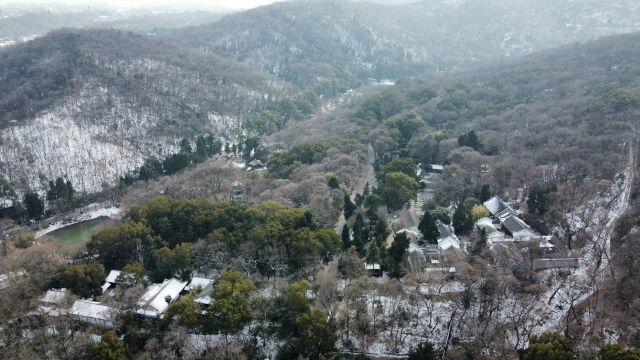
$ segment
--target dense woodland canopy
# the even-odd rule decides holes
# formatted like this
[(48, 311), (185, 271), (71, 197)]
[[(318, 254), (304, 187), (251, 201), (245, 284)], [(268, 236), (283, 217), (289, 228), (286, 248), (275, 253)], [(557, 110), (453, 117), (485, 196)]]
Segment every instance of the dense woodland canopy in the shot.
[(96, 108), (86, 109), (89, 113), (82, 114), (83, 118), (90, 117), (98, 121), (101, 114), (108, 110), (119, 97), (134, 106), (148, 109), (161, 117), (162, 130), (166, 132), (170, 128), (186, 135), (185, 130), (195, 130), (209, 124), (208, 113), (241, 115), (265, 106), (267, 101), (261, 96), (247, 96), (247, 92), (256, 91), (268, 96), (278, 97), (286, 90), (287, 86), (266, 75), (213, 54), (206, 54), (169, 42), (128, 32), (112, 30), (58, 30), (44, 37), (0, 51), (0, 64), (2, 127), (16, 125), (9, 120), (21, 121), (61, 103), (67, 96), (81, 96), (83, 90), (93, 92), (95, 96), (104, 96), (99, 92), (106, 91), (106, 101), (96, 104)]
[[(578, 46), (573, 46), (500, 65), (431, 80), (403, 80), (397, 85), (365, 100), (356, 109), (352, 120), (366, 128), (378, 154), (401, 149), (423, 164), (440, 163), (448, 164), (444, 175), (450, 179), (448, 192), (454, 196), (462, 196), (458, 192), (473, 183), (489, 183), (492, 189), (502, 191), (549, 180), (562, 183), (575, 179), (611, 179), (620, 169), (640, 107), (638, 101), (640, 66), (637, 62), (638, 50), (634, 45), (639, 35), (625, 35)], [(409, 139), (403, 133), (403, 124), (398, 124), (396, 118), (408, 118), (407, 111), (411, 111), (413, 119)], [(474, 130), (474, 144), (468, 144), (466, 138), (452, 139), (458, 135), (473, 134), (468, 130)], [(482, 164), (489, 166), (483, 170)]]
[[(169, 252), (182, 244), (204, 240), (207, 246), (193, 251), (196, 258), (201, 257), (204, 262), (212, 251), (218, 252), (217, 256), (236, 257), (241, 257), (253, 263), (255, 270), (266, 275), (272, 273), (275, 264), (288, 266), (292, 273), (317, 260), (326, 259), (338, 252), (340, 246), (339, 237), (331, 230), (319, 229), (310, 213), (302, 209), (288, 208), (275, 203), (263, 203), (252, 206), (222, 203), (213, 204), (206, 200), (173, 200), (163, 197), (150, 200), (131, 209), (127, 223), (117, 230), (108, 230), (94, 236), (87, 246), (89, 254), (96, 254), (107, 269), (119, 269), (130, 263), (143, 263), (148, 270), (158, 269), (158, 249), (166, 248), (169, 257), (176, 255)], [(226, 267), (224, 261), (216, 266)]]
[[(3, 243), (1, 295), (9, 301), (0, 302), (0, 356), (33, 359), (45, 353), (52, 358), (206, 358), (323, 358), (376, 352), (417, 359), (637, 359), (640, 342), (636, 327), (640, 318), (637, 235), (640, 223), (637, 176), (629, 199), (623, 197), (628, 176), (634, 176), (640, 95), (640, 34), (622, 35), (455, 73), (402, 78), (393, 86), (360, 87), (372, 78), (401, 77), (494, 58), (496, 43), (479, 31), (464, 41), (430, 54), (452, 36), (436, 22), (415, 21), (439, 9), (426, 2), (397, 8), (348, 2), (301, 1), (274, 5), (229, 16), (214, 24), (166, 33), (164, 39), (111, 30), (62, 30), (0, 52), (0, 127), (11, 131), (56, 107), (65, 108), (75, 122), (84, 122), (102, 141), (109, 133), (136, 150), (135, 166), (122, 171), (118, 189), (104, 185), (105, 193), (127, 210), (121, 226), (100, 232), (73, 251), (47, 242), (27, 232)], [(492, 214), (481, 204), (496, 193), (516, 205), (520, 216), (540, 234), (550, 235), (566, 256), (582, 256), (579, 270), (535, 271), (532, 265), (537, 256), (557, 256), (536, 245), (493, 246), (473, 223)], [(25, 223), (57, 213), (63, 218), (83, 195), (68, 174), (58, 170), (53, 177), (38, 174), (47, 192), (25, 191), (0, 176), (0, 197), (22, 200)], [(94, 328), (43, 313), (38, 301), (45, 289), (65, 287), (72, 292), (66, 302), (89, 297), (120, 310), (114, 331)], [(135, 316), (136, 305), (146, 286), (172, 277), (187, 281), (195, 275), (217, 278), (211, 286), (171, 299), (166, 315), (156, 321)], [(510, 55), (560, 43), (538, 33), (500, 48)], [(166, 157), (146, 157), (142, 143), (166, 136), (172, 137)], [(488, 1), (485, 9), (466, 1), (435, 15), (490, 11), (500, 2)], [(450, 253), (439, 248), (438, 239), (450, 230), (442, 225), (450, 223), (462, 246)], [(108, 270), (123, 270), (116, 286), (101, 293)], [(494, 16), (498, 29), (521, 24), (517, 18)], [(605, 32), (629, 27), (624, 16), (617, 18)], [(551, 12), (565, 10), (561, 2), (540, 1)], [(458, 37), (489, 25), (459, 26)], [(580, 7), (577, 29), (589, 12)], [(442, 175), (422, 177), (421, 172), (436, 172), (443, 165)], [(194, 302), (201, 295), (209, 295), (209, 305)], [(93, 332), (103, 335), (98, 342), (88, 339)], [(630, 201), (630, 208), (610, 206)], [(228, 133), (211, 132), (218, 125)], [(27, 153), (25, 167), (34, 162)]]
[(225, 17), (215, 23), (178, 30), (174, 38), (184, 39), (195, 46), (205, 48), (261, 69), (301, 86), (306, 86), (316, 82), (318, 78), (393, 79), (410, 75), (454, 69), (482, 61), (492, 60), (576, 42), (580, 42), (606, 35), (624, 32), (637, 27), (635, 20), (638, 9), (631, 0), (620, 0), (615, 7), (593, 0), (579, 2), (548, 0), (532, 2), (524, 0), (506, 2), (493, 0), (481, 2), (418, 1), (398, 6), (346, 1), (306, 1), (278, 3)]

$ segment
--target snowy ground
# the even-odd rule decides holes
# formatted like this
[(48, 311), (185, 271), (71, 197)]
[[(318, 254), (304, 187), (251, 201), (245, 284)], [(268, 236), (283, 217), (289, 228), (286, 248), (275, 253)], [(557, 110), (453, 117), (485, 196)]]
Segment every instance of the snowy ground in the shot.
[[(594, 240), (572, 255), (580, 258), (579, 267), (563, 275), (557, 270), (539, 271), (539, 275), (548, 288), (540, 293), (523, 294), (505, 293), (498, 300), (488, 329), (507, 335), (504, 346), (511, 349), (526, 347), (529, 334), (552, 330), (563, 331), (564, 321), (573, 306), (577, 306), (593, 294), (597, 283), (603, 280), (608, 271), (610, 239), (615, 223), (624, 213), (628, 207), (633, 176), (628, 169), (617, 177), (610, 189), (585, 206), (590, 206), (597, 210), (590, 219), (586, 229), (594, 235)], [(450, 333), (462, 340), (474, 338), (487, 325), (479, 317), (480, 303), (475, 301), (463, 316), (460, 302), (449, 296), (462, 293), (466, 286), (457, 280), (443, 283), (423, 284), (416, 287), (404, 286), (404, 295), (400, 297), (384, 296), (374, 291), (365, 295), (370, 317), (377, 311), (380, 321), (389, 321), (397, 311), (406, 311), (411, 314), (409, 322), (400, 329), (392, 326), (364, 342), (353, 336), (349, 339), (370, 354), (378, 355), (405, 354), (418, 343), (428, 340), (440, 348), (447, 343)], [(478, 294), (478, 283), (468, 285)], [(576, 222), (576, 226), (586, 226)]]
[[(177, 140), (157, 137), (152, 141), (145, 139), (145, 135), (159, 120), (155, 114), (131, 108), (127, 101), (96, 85), (87, 84), (78, 98), (69, 97), (61, 104), (48, 111), (22, 124), (5, 129), (0, 132), (0, 172), (10, 181), (22, 188), (29, 188), (41, 192), (45, 189), (48, 181), (63, 177), (71, 181), (77, 191), (94, 192), (115, 184), (120, 176), (142, 165), (145, 158), (155, 155), (164, 155), (175, 152)], [(88, 115), (86, 109), (96, 107), (108, 99), (114, 103), (110, 113), (98, 118)]]
[[(561, 282), (553, 284), (543, 298), (550, 301), (541, 301), (535, 312), (538, 324), (532, 329), (536, 331), (561, 330), (563, 326), (562, 321), (567, 314), (571, 305), (578, 305), (592, 295), (595, 291), (597, 283), (603, 280), (608, 271), (610, 258), (610, 242), (613, 230), (617, 221), (628, 209), (633, 177), (629, 169), (619, 175), (609, 190), (598, 199), (585, 205), (596, 209), (588, 224), (576, 221), (573, 226), (584, 226), (593, 235), (594, 239), (576, 253), (580, 260), (578, 268), (572, 271), (568, 278)], [(554, 271), (548, 271), (548, 275), (552, 275)]]

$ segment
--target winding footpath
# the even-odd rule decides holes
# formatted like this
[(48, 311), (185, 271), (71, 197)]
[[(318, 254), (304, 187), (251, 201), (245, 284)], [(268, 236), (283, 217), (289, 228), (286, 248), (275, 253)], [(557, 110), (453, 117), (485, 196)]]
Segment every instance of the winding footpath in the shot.
[(606, 211), (601, 218), (602, 224), (600, 228), (594, 222), (594, 241), (583, 248), (580, 255), (580, 266), (562, 281), (553, 285), (541, 300), (533, 314), (533, 331), (563, 330), (566, 326), (567, 318), (576, 316), (575, 309), (582, 307), (595, 295), (599, 288), (611, 274), (611, 238), (618, 220), (625, 214), (629, 207), (633, 184), (637, 174), (636, 151), (637, 146), (634, 139), (629, 148), (629, 154), (623, 178), (613, 184), (609, 193), (610, 197), (597, 200)]
[[(377, 187), (377, 181), (375, 175), (374, 162), (375, 164), (375, 152), (372, 145), (368, 144), (368, 156), (367, 172), (366, 176), (362, 177), (352, 191), (350, 196), (352, 201), (355, 201), (355, 195), (359, 193), (362, 194), (365, 187), (368, 182), (371, 188)], [(342, 231), (343, 226), (346, 224), (346, 220), (342, 211), (335, 227), (335, 231), (340, 235)]]

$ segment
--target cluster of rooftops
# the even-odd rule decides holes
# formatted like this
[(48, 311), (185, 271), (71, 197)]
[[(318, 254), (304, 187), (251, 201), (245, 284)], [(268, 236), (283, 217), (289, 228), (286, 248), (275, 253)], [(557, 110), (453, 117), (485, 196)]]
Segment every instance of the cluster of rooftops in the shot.
[[(494, 196), (482, 204), (491, 212), (491, 217), (480, 218), (474, 225), (479, 229), (484, 229), (487, 234), (489, 243), (504, 241), (527, 241), (545, 238), (536, 233), (533, 229), (520, 218), (518, 212), (508, 205), (499, 196)], [(435, 221), (440, 235), (437, 241), (437, 247), (439, 251), (456, 251), (461, 249), (461, 243), (456, 235), (453, 227), (438, 220)]]
[[(521, 219), (518, 212), (506, 203), (499, 196), (494, 196), (483, 203), (491, 215), (477, 220), (475, 224), (475, 228), (485, 230), (488, 244), (511, 242), (537, 242), (539, 247), (553, 252), (557, 247), (552, 243), (551, 236), (543, 236), (539, 234), (528, 225), (525, 221)], [(440, 235), (437, 241), (437, 245), (428, 245), (424, 248), (423, 252), (428, 261), (433, 265), (439, 265), (440, 254), (444, 252), (455, 254), (461, 259), (465, 256), (461, 240), (456, 236), (454, 227), (444, 223), (436, 219), (436, 225)]]
[(480, 229), (484, 229), (487, 235), (487, 240), (489, 244), (511, 241), (520, 241), (524, 242), (529, 241), (537, 241), (539, 247), (551, 251), (557, 250), (552, 241), (552, 236), (544, 236), (539, 234), (520, 218), (518, 212), (508, 205), (499, 196), (495, 196), (483, 203), (492, 215), (490, 218), (481, 218), (476, 222), (476, 226)]
[[(495, 230), (499, 230), (517, 240), (529, 240), (532, 238), (540, 236), (527, 224), (520, 218), (516, 210), (507, 205), (500, 197), (494, 196), (482, 204), (489, 210), (494, 219), (489, 219)], [(478, 225), (486, 229), (492, 229), (488, 226), (487, 218), (484, 218)], [(497, 222), (497, 226), (493, 226)]]
[[(151, 284), (137, 302), (136, 314), (150, 318), (161, 318), (168, 308), (170, 303), (178, 299), (181, 294), (203, 289), (193, 301), (203, 306), (209, 305), (212, 301), (211, 294), (215, 279), (200, 277), (194, 277), (189, 281), (183, 281), (175, 278), (167, 279), (161, 283)], [(520, 218), (518, 212), (508, 205), (497, 195), (482, 204), (491, 212), (491, 217), (481, 218), (475, 224), (477, 228), (486, 230), (489, 244), (505, 241), (528, 241), (539, 240), (540, 247), (555, 248), (548, 236), (541, 236)], [(41, 300), (41, 310), (50, 315), (55, 316), (66, 314), (77, 320), (96, 325), (113, 328), (115, 315), (120, 311), (114, 307), (95, 301), (84, 299), (76, 300), (69, 310), (59, 308), (63, 301), (69, 293), (67, 289), (50, 289)], [(461, 243), (456, 235), (452, 226), (436, 221), (440, 235), (437, 246), (437, 251), (450, 251), (457, 252), (461, 251)], [(122, 280), (123, 272), (113, 269), (108, 275), (102, 288), (102, 293), (107, 293)], [(368, 264), (368, 270), (379, 270), (372, 268), (379, 264)]]
[[(181, 294), (202, 289), (198, 297), (193, 301), (203, 306), (209, 305), (212, 301), (210, 296), (214, 283), (214, 279), (199, 277), (194, 277), (189, 281), (183, 281), (175, 278), (167, 279), (163, 282), (149, 285), (138, 301), (136, 313), (141, 316), (160, 319), (168, 308), (170, 303), (178, 299)], [(40, 309), (45, 313), (54, 316), (67, 314), (72, 318), (90, 324), (107, 327), (113, 327), (115, 315), (120, 311), (116, 308), (96, 301), (85, 299), (80, 299), (75, 301), (69, 310), (60, 308), (69, 291), (64, 289), (50, 289), (41, 299)], [(110, 289), (120, 282), (122, 271), (112, 270), (107, 277), (102, 288), (103, 293), (107, 293)]]

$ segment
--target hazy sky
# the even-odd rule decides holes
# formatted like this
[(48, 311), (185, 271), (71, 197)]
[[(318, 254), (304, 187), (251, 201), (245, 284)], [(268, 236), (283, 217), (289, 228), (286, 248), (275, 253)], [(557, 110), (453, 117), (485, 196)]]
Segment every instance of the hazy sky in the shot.
[(86, 0), (25, 0), (21, 1), (13, 0), (0, 0), (0, 6), (10, 3), (29, 3), (41, 5), (50, 4), (78, 5), (82, 6), (93, 5), (102, 5), (106, 4), (121, 8), (137, 8), (141, 7), (152, 8), (177, 7), (211, 9), (211, 8), (244, 9), (265, 5), (281, 0), (186, 0), (100, 0), (96, 1)]
[[(185, 1), (177, 0), (106, 0), (104, 1), (115, 6), (120, 6), (124, 7), (128, 6), (141, 7), (164, 6), (170, 6), (174, 5), (179, 6), (185, 5), (191, 7), (209, 7), (232, 8), (249, 8), (264, 5), (275, 2), (275, 0), (204, 0), (200, 1), (192, 0), (183, 0)], [(78, 0), (82, 2), (90, 4), (91, 1)]]

